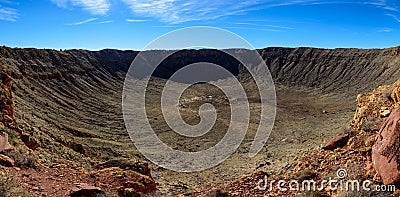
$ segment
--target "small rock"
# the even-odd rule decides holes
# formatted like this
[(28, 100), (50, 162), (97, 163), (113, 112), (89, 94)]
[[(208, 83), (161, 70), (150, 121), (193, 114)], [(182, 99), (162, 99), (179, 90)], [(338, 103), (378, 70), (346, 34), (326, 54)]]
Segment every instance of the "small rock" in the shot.
[(5, 151), (3, 150), (7, 150), (12, 148), (8, 143), (8, 134), (4, 132), (0, 132), (0, 152)]
[(387, 110), (383, 110), (380, 112), (380, 116), (382, 117), (386, 117), (389, 116), (391, 112), (390, 111), (390, 110), (385, 109)]
[(7, 156), (0, 154), (0, 165), (2, 165), (8, 167), (13, 167), (15, 164), (14, 160), (11, 158)]
[(349, 134), (345, 133), (347, 134), (343, 134), (331, 139), (331, 140), (326, 143), (322, 148), (322, 149), (327, 150), (334, 150), (334, 149), (342, 147), (346, 145), (349, 139)]
[(33, 187), (32, 190), (36, 191), (40, 191), (42, 189), (38, 187)]
[(82, 183), (73, 188), (70, 194), (71, 197), (77, 197), (90, 196), (94, 196), (105, 195), (105, 192), (100, 189), (101, 188), (95, 187), (85, 183)]
[(298, 178), (297, 179), (302, 181), (305, 180), (311, 179), (316, 177), (317, 175), (315, 171), (309, 169), (305, 169), (305, 170), (300, 171), (296, 173), (296, 177), (294, 178)]

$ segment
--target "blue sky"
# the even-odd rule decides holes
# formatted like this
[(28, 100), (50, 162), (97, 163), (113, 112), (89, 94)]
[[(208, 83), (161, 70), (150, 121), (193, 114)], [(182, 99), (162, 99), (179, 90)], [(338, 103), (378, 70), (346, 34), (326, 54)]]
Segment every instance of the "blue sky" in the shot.
[(346, 47), (369, 48), (382, 48), (400, 45), (400, 0), (355, 0), (351, 1), (343, 0), (330, 1), (322, 0), (250, 0), (246, 1), (220, 0), (155, 0), (151, 1), (139, 0), (0, 0), (0, 45), (15, 47), (26, 47), (64, 49), (78, 48), (96, 50), (107, 48), (128, 49), (140, 50), (148, 43), (160, 36), (170, 31), (185, 27), (196, 26), (209, 26), (221, 28), (231, 31), (246, 39), (256, 48), (262, 48), (272, 46), (297, 47), (302, 46), (329, 48)]

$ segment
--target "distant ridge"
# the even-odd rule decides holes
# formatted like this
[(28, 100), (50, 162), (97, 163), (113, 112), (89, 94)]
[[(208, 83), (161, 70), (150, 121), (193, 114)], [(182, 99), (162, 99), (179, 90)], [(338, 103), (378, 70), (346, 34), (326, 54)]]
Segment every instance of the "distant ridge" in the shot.
[[(290, 85), (299, 85), (320, 88), (327, 91), (344, 91), (351, 92), (361, 88), (367, 91), (379, 85), (393, 83), (400, 75), (400, 46), (383, 49), (365, 49), (347, 48), (327, 49), (303, 47), (294, 48), (272, 47), (257, 50), (263, 58), (268, 66), (275, 82)], [(36, 49), (32, 48), (23, 49), (19, 48), (0, 47), (0, 57), (4, 59), (4, 63), (10, 67), (13, 78), (27, 77), (38, 78), (53, 78), (59, 74), (64, 75), (70, 73), (81, 74), (95, 72), (104, 75), (116, 77), (121, 81), (138, 51), (126, 50), (104, 49), (99, 51), (93, 51), (73, 49), (69, 50)], [(224, 66), (237, 75), (237, 63), (219, 54), (217, 50), (205, 49), (197, 50), (184, 50), (159, 66), (155, 76), (166, 78), (178, 69), (190, 63), (198, 61), (207, 61)], [(145, 51), (157, 55), (159, 51)]]

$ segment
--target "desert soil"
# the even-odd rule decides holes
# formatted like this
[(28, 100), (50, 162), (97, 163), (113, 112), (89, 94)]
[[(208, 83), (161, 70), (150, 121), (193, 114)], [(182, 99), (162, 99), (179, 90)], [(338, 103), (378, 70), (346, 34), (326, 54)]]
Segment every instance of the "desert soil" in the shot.
[[(121, 90), (107, 84), (101, 84), (110, 89), (104, 88), (102, 94), (87, 92), (77, 89), (69, 90), (70, 94), (67, 98), (66, 91), (56, 91), (60, 88), (51, 89), (51, 83), (44, 87), (36, 83), (38, 87), (24, 87), (24, 83), (17, 83), (18, 90), (24, 89), (30, 92), (26, 95), (17, 90), (14, 97), (16, 102), (16, 119), (25, 130), (31, 130), (31, 136), (42, 135), (37, 137), (40, 146), (36, 151), (41, 163), (48, 166), (54, 163), (67, 163), (75, 167), (82, 167), (88, 171), (93, 170), (92, 166), (113, 158), (137, 158), (150, 162), (137, 151), (125, 129), (121, 109)], [(252, 158), (248, 157), (248, 150), (255, 134), (256, 120), (251, 121), (249, 130), (242, 144), (232, 156), (218, 166), (201, 172), (189, 173), (178, 173), (153, 165), (152, 175), (157, 184), (157, 188), (163, 193), (182, 193), (199, 190), (204, 187), (209, 187), (225, 183), (260, 170), (283, 173), (301, 156), (320, 149), (325, 140), (344, 132), (347, 124), (354, 114), (355, 104), (355, 99), (344, 94), (323, 92), (317, 89), (302, 87), (289, 87), (282, 85), (276, 85), (277, 97), (277, 111), (275, 124), (267, 143), (258, 155)], [(156, 129), (160, 138), (167, 144), (176, 149), (188, 151), (196, 151), (205, 149), (213, 145), (221, 139), (226, 130), (226, 121), (222, 121), (207, 135), (197, 140), (180, 138), (167, 128), (159, 113), (150, 114), (156, 118), (150, 120)], [(189, 107), (181, 111), (184, 120), (194, 124), (199, 121), (196, 115), (199, 105), (205, 102), (216, 103), (223, 101), (223, 97), (214, 95), (211, 99), (205, 98), (210, 92), (206, 84), (200, 84), (187, 92), (181, 100)], [(250, 105), (253, 111), (259, 112), (259, 105), (254, 101)], [(223, 113), (222, 120), (228, 120), (228, 113)], [(59, 145), (61, 143), (66, 144), (76, 151)], [(199, 96), (204, 99), (191, 101), (195, 96)], [(61, 104), (63, 108), (53, 110)], [(89, 90), (92, 84), (86, 84)], [(222, 111), (226, 110), (221, 103)], [(83, 157), (80, 153), (90, 157)], [(52, 139), (58, 139), (55, 143)]]
[[(249, 148), (255, 135), (255, 122), (251, 122), (249, 131), (242, 144), (234, 154), (218, 166), (205, 171), (189, 173), (179, 173), (164, 169), (160, 167), (154, 166), (153, 175), (158, 184), (158, 189), (165, 193), (176, 193), (194, 191), (223, 184), (237, 179), (245, 175), (249, 175), (258, 171), (263, 171), (275, 174), (283, 174), (301, 157), (321, 149), (321, 146), (329, 139), (347, 131), (348, 131), (347, 124), (353, 116), (355, 107), (355, 101), (337, 93), (324, 93), (319, 90), (301, 87), (293, 87), (289, 88), (281, 85), (277, 85), (277, 111), (275, 124), (266, 145), (255, 157), (251, 158), (248, 155)], [(178, 149), (195, 151), (202, 150), (209, 147), (206, 142), (214, 145), (225, 133), (223, 132), (219, 133), (215, 134), (205, 139), (194, 140), (182, 138), (175, 135), (167, 134), (159, 134), (160, 138), (165, 142)], [(252, 109), (256, 111), (260, 109), (254, 103), (251, 103)], [(196, 92), (201, 92), (202, 87), (196, 87)], [(191, 105), (187, 103), (186, 104), (190, 110)], [(219, 97), (213, 97), (216, 101)], [(193, 110), (198, 108), (194, 105)]]

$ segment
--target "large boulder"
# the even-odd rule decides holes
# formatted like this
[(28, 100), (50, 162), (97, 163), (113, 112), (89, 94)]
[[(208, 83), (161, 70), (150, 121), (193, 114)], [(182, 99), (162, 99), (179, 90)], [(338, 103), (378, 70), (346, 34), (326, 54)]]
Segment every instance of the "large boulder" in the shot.
[(71, 197), (81, 197), (98, 196), (105, 196), (105, 192), (100, 189), (100, 188), (90, 185), (86, 183), (80, 183), (74, 188), (72, 190), (70, 194)]
[(400, 108), (395, 108), (382, 126), (377, 137), (372, 149), (372, 159), (375, 169), (380, 176), (384, 184), (393, 184), (400, 187)]

